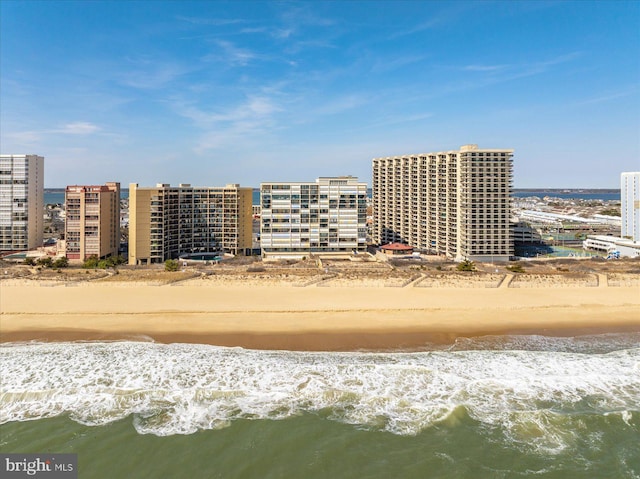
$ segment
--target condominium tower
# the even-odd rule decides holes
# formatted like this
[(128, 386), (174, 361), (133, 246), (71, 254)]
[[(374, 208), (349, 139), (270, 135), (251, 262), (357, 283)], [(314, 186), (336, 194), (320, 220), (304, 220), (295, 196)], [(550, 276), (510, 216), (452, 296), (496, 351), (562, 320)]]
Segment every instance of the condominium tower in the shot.
[(44, 216), (44, 157), (35, 155), (0, 155), (0, 251), (30, 250), (41, 246), (43, 242)]
[(243, 253), (252, 246), (252, 188), (245, 188), (233, 183), (224, 187), (193, 187), (188, 184), (181, 184), (175, 188), (167, 184), (159, 184), (154, 187), (140, 187), (136, 184), (131, 184), (129, 188), (130, 221), (129, 226), (129, 252), (128, 263), (132, 265), (158, 263), (177, 258), (182, 254), (224, 252), (235, 254)]
[(512, 190), (513, 149), (479, 149), (477, 145), (465, 145), (458, 150), (380, 158), (373, 159), (373, 241), (381, 245), (393, 242), (405, 243), (425, 252), (444, 255), (456, 260), (493, 261), (507, 261), (513, 254), (513, 241), (510, 229), (510, 202)]
[(622, 221), (621, 236), (630, 238), (636, 242), (640, 242), (640, 172), (625, 172), (621, 174), (621, 217)]
[(316, 254), (329, 255), (348, 255), (355, 251), (366, 251), (366, 184), (351, 176), (340, 177), (320, 177), (314, 183), (286, 182), (261, 183), (261, 247), (264, 258), (299, 258)]
[(66, 187), (65, 195), (66, 213), (65, 229), (66, 255), (69, 260), (84, 260), (92, 256), (103, 258), (117, 255), (120, 243), (120, 183), (110, 182), (103, 185), (82, 186), (78, 185)]

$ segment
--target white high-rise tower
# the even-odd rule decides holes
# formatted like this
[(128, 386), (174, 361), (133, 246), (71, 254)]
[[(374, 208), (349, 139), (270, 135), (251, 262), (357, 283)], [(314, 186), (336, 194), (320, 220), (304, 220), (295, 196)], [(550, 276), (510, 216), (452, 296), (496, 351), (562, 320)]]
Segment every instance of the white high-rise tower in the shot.
[(35, 155), (0, 155), (0, 251), (12, 251), (27, 250), (42, 246), (44, 225), (43, 213), (44, 201), (44, 157)]
[(621, 217), (622, 221), (621, 232), (621, 237), (629, 237), (636, 242), (640, 241), (640, 172), (623, 172), (621, 175)]

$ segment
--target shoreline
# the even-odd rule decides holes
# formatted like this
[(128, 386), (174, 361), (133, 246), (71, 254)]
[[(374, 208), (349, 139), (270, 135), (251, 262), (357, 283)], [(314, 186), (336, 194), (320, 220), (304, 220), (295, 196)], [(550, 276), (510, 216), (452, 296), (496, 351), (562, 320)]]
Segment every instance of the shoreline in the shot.
[(459, 337), (514, 334), (569, 335), (632, 331), (640, 331), (640, 295), (637, 287), (493, 288), (372, 288), (335, 287), (297, 288), (274, 285), (193, 286), (189, 285), (158, 286), (102, 284), (89, 287), (43, 287), (2, 285), (0, 311), (0, 342), (40, 340), (49, 341), (113, 340), (151, 340), (161, 343), (181, 342), (243, 347), (251, 349), (281, 349), (307, 351), (392, 350), (419, 348), (427, 343), (449, 344)]
[(630, 324), (614, 326), (557, 328), (483, 331), (473, 334), (440, 333), (419, 331), (409, 332), (398, 332), (380, 331), (327, 333), (323, 332), (295, 333), (187, 333), (183, 332), (157, 333), (150, 335), (127, 332), (106, 332), (94, 330), (26, 330), (3, 333), (0, 344), (32, 342), (116, 342), (120, 341), (145, 342), (164, 344), (202, 344), (223, 347), (237, 347), (254, 350), (276, 350), (315, 352), (354, 352), (358, 351), (379, 352), (410, 352), (428, 350), (436, 346), (445, 347), (454, 344), (457, 339), (496, 336), (536, 335), (546, 337), (573, 337), (611, 333), (640, 333), (640, 325)]

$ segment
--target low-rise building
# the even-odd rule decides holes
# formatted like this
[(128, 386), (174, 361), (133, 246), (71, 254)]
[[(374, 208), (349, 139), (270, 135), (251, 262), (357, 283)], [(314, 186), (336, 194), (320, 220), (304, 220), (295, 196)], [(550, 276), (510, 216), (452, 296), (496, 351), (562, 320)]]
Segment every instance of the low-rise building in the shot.
[(629, 239), (603, 235), (589, 235), (586, 240), (583, 241), (583, 248), (587, 250), (597, 251), (612, 257), (629, 257), (633, 258), (640, 257), (640, 242), (635, 242)]

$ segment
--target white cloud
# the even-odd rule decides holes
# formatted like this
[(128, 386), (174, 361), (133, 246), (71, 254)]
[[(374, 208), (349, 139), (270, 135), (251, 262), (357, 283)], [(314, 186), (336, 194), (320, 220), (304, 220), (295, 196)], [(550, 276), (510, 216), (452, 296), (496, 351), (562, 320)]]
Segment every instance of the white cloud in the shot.
[(370, 99), (363, 95), (352, 94), (346, 96), (340, 97), (325, 103), (315, 110), (317, 114), (326, 115), (331, 115), (354, 109), (369, 103)]
[(18, 131), (16, 132), (8, 132), (2, 134), (9, 140), (11, 140), (19, 144), (31, 144), (39, 142), (42, 138), (42, 132), (36, 131)]
[(257, 54), (247, 49), (239, 48), (231, 42), (222, 40), (216, 40), (215, 43), (219, 46), (222, 51), (221, 53), (214, 53), (207, 55), (202, 58), (203, 61), (223, 61), (235, 66), (246, 66), (252, 61), (259, 58)]
[(154, 90), (162, 88), (181, 76), (193, 70), (193, 68), (184, 66), (176, 62), (166, 62), (144, 58), (140, 59), (126, 58), (131, 68), (116, 75), (120, 82), (125, 85), (131, 87), (144, 90)]
[(283, 109), (270, 97), (265, 95), (249, 95), (242, 102), (223, 111), (208, 111), (192, 104), (181, 101), (172, 101), (173, 107), (178, 114), (193, 121), (196, 127), (203, 131), (194, 150), (199, 153), (229, 145), (237, 146), (239, 142), (244, 143), (258, 136), (269, 132), (276, 128), (275, 115)]
[(576, 104), (578, 105), (584, 105), (601, 103), (625, 97), (633, 94), (637, 92), (637, 88), (633, 88), (631, 89), (627, 89), (616, 92), (613, 92), (581, 101)]
[(190, 17), (180, 16), (175, 17), (181, 21), (182, 21), (196, 25), (219, 26), (230, 25), (234, 24), (245, 23), (246, 21), (242, 19), (211, 18)]
[(77, 135), (85, 135), (94, 133), (101, 130), (101, 128), (94, 124), (87, 122), (75, 122), (63, 125), (60, 129), (52, 130), (53, 133), (57, 133)]
[(492, 72), (502, 70), (508, 67), (506, 65), (468, 65), (462, 68), (462, 69), (466, 71), (487, 72)]
[(392, 71), (414, 63), (418, 63), (424, 60), (426, 57), (422, 55), (414, 55), (410, 56), (398, 57), (390, 60), (386, 59), (380, 59), (374, 64), (372, 68), (372, 72), (377, 73)]

